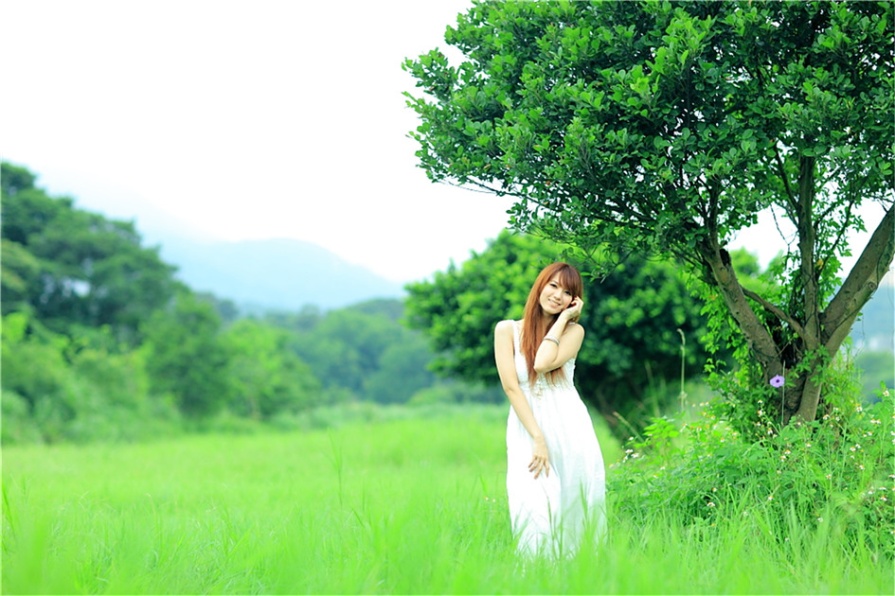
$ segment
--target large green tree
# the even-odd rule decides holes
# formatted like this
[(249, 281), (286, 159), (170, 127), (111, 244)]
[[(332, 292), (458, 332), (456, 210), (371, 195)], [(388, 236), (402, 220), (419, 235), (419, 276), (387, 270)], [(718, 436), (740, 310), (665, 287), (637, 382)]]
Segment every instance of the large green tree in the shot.
[[(893, 201), (893, 72), (895, 60), (893, 2), (735, 2), (731, 1), (475, 2), (444, 38), (466, 57), (455, 66), (438, 49), (404, 63), (424, 94), (407, 98), (422, 122), (412, 135), (419, 141), (418, 159), (432, 180), (482, 188), (517, 198), (510, 220), (521, 229), (537, 228), (553, 237), (588, 249), (606, 242), (636, 253), (658, 252), (679, 258), (702, 277), (708, 298), (724, 306), (714, 312), (732, 322), (743, 365), (756, 385), (782, 375), (787, 383), (774, 397), (789, 417), (816, 418), (826, 368), (890, 264), (895, 253)], [(783, 226), (790, 246), (778, 278), (783, 289), (763, 294), (743, 287), (726, 248), (738, 231), (756, 222), (758, 214), (769, 208)], [(876, 201), (883, 217), (846, 278), (840, 279), (840, 257), (850, 254), (846, 236), (864, 225), (856, 207)]]
[[(635, 422), (651, 411), (643, 399), (648, 395), (655, 397), (664, 383), (678, 383), (683, 369), (686, 378), (701, 373), (707, 354), (699, 339), (707, 332), (700, 315), (701, 303), (690, 295), (684, 276), (671, 263), (630, 256), (621, 264), (616, 264), (611, 273), (600, 279), (585, 278), (583, 324), (587, 333), (576, 363), (576, 378), (583, 398), (596, 406), (612, 425), (618, 422), (615, 412)], [(584, 266), (559, 245), (542, 239), (503, 231), (480, 253), (475, 253), (462, 264), (434, 274), (432, 280), (408, 284), (407, 322), (427, 335), (438, 355), (431, 366), (442, 375), (493, 385), (497, 380), (493, 351), (494, 325), (503, 318), (521, 319), (530, 288), (540, 270), (553, 261), (567, 259), (580, 268)], [(616, 263), (619, 255), (606, 254), (601, 261)], [(665, 391), (665, 397), (677, 398), (678, 391)]]

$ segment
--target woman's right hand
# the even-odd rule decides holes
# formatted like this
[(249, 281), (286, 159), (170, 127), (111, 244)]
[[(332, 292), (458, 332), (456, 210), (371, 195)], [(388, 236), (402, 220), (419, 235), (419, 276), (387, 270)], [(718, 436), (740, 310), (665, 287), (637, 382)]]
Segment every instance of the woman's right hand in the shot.
[(549, 455), (545, 439), (542, 436), (533, 440), (533, 456), (528, 470), (533, 473), (536, 480), (542, 472), (549, 477)]

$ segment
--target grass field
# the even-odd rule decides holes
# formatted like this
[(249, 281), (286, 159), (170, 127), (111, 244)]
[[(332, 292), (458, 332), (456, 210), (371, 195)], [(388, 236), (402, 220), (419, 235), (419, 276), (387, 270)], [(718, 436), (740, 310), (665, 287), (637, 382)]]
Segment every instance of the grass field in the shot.
[[(4, 593), (660, 593), (888, 593), (893, 591), (893, 563), (864, 548), (842, 546), (833, 523), (820, 530), (769, 527), (759, 519), (730, 519), (713, 526), (687, 525), (664, 511), (651, 512), (649, 523), (636, 526), (612, 514), (610, 493), (610, 539), (600, 552), (583, 551), (574, 560), (521, 567), (514, 556), (504, 489), (505, 407), (428, 419), (404, 419), (300, 433), (274, 433), (240, 436), (202, 435), (148, 444), (16, 447), (3, 449), (3, 552), (2, 589)], [(601, 432), (605, 455), (610, 462), (619, 456), (619, 447)]]

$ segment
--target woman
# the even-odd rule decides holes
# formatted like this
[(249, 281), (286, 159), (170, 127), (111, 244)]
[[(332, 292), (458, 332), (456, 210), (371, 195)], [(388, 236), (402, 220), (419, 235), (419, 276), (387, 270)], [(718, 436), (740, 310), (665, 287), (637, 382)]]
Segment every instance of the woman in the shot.
[(605, 528), (605, 476), (603, 460), (590, 417), (573, 383), (574, 363), (586, 333), (578, 323), (583, 305), (583, 283), (578, 270), (565, 263), (553, 263), (541, 271), (530, 292), (522, 321), (505, 320), (497, 324), (495, 332), (495, 357), (500, 380), (511, 405), (507, 429), (507, 488), (513, 532), (518, 539), (518, 550), (522, 555), (556, 557), (573, 555), (587, 538), (598, 538)]

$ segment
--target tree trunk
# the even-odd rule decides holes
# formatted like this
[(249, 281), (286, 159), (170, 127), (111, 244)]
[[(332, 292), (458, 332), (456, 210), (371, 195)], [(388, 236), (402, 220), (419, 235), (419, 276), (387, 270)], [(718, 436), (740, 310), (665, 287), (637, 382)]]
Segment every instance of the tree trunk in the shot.
[(768, 378), (783, 373), (783, 368), (779, 355), (779, 349), (770, 333), (751, 307), (737, 278), (728, 254), (722, 249), (716, 248), (701, 251), (703, 260), (708, 266), (729, 311), (746, 338), (748, 344), (763, 370), (768, 371)]
[[(766, 309), (792, 327), (797, 336), (799, 361), (806, 357), (816, 358), (818, 363), (799, 380), (789, 379), (785, 403), (781, 404), (783, 411), (783, 422), (787, 423), (793, 415), (806, 422), (815, 419), (823, 387), (813, 380), (826, 359), (821, 359), (815, 350), (822, 349), (830, 359), (836, 355), (861, 310), (873, 294), (895, 257), (895, 216), (891, 205), (846, 280), (825, 310), (821, 312), (815, 285), (810, 282), (815, 272), (813, 258), (810, 266), (802, 271), (802, 275), (809, 275), (805, 288), (812, 288), (805, 297), (806, 326), (791, 319), (782, 310), (750, 293), (749, 298), (759, 300)], [(744, 336), (767, 380), (777, 375), (786, 376), (781, 354), (784, 346), (778, 344), (752, 308), (743, 289), (740, 285), (726, 252), (719, 248), (703, 248), (701, 254), (730, 312)], [(813, 296), (813, 304), (809, 304), (809, 295)], [(808, 255), (813, 255), (813, 247)], [(816, 322), (811, 324), (812, 316)]]

